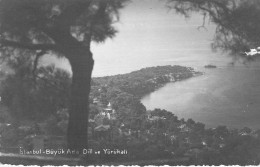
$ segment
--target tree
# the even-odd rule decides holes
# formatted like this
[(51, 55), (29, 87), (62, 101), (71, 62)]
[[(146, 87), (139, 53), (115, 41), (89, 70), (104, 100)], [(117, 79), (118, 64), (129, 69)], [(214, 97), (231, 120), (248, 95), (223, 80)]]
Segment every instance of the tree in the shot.
[(229, 135), (229, 131), (226, 126), (218, 126), (215, 130), (215, 136), (218, 137), (224, 138), (228, 136)]
[(249, 0), (251, 1), (243, 0), (182, 0), (168, 0), (168, 5), (171, 9), (175, 9), (179, 13), (189, 17), (192, 12), (197, 12), (201, 13), (204, 17), (202, 26), (198, 27), (198, 29), (205, 28), (205, 22), (208, 18), (210, 22), (212, 22), (217, 25), (215, 33), (214, 41), (212, 44), (212, 49), (219, 49), (227, 52), (234, 56), (235, 60), (242, 58), (244, 60), (255, 60), (259, 57), (259, 53), (254, 55), (249, 56), (244, 53), (246, 51), (250, 48), (256, 48), (260, 46), (260, 22), (259, 24), (260, 12), (259, 8), (260, 6), (260, 1), (256, 0)]
[(44, 67), (39, 68), (35, 74), (35, 78), (33, 78), (33, 74), (30, 73), (30, 66), (26, 64), (28, 64), (28, 59), (24, 59), (25, 56), (18, 57), (17, 62), (10, 65), (15, 72), (7, 75), (3, 81), (1, 81), (1, 88), (0, 92), (3, 99), (2, 103), (7, 106), (10, 110), (9, 112), (15, 120), (16, 123), (18, 123), (22, 120), (42, 121), (51, 115), (56, 115), (57, 111), (63, 109), (68, 108), (69, 90), (69, 86), (71, 82), (70, 74), (62, 69), (56, 68), (52, 65)]
[(49, 54), (67, 58), (71, 66), (73, 75), (72, 78), (69, 115), (69, 121), (67, 137), (69, 148), (80, 149), (87, 147), (88, 111), (89, 104), (88, 100), (90, 89), (91, 76), (94, 62), (90, 48), (91, 41), (102, 42), (107, 38), (112, 38), (117, 33), (112, 24), (119, 19), (119, 9), (123, 8), (126, 0), (36, 0), (0, 0), (0, 37), (1, 57), (6, 58), (10, 55), (19, 55), (20, 52), (26, 50), (35, 58), (36, 65), (38, 60), (42, 56)]

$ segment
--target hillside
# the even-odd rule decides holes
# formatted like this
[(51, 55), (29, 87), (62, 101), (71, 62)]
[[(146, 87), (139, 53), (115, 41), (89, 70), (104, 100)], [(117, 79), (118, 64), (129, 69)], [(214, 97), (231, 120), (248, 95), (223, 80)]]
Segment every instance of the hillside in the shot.
[(113, 76), (109, 76), (96, 78), (93, 79), (93, 85), (101, 85), (111, 87), (115, 87), (123, 91), (131, 94), (138, 97), (141, 97), (156, 90), (157, 88), (161, 87), (167, 83), (172, 82), (174, 82), (189, 78), (197, 75), (201, 75), (203, 73), (194, 71), (194, 69), (189, 67), (177, 66), (172, 66), (168, 65), (170, 66), (162, 66), (143, 68), (143, 69), (126, 74), (122, 74)]

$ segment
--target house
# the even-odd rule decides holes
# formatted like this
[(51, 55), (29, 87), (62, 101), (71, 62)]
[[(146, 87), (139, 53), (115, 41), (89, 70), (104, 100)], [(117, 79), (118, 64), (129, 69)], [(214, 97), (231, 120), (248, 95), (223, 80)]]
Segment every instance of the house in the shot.
[(250, 134), (251, 133), (244, 132), (240, 132), (239, 135), (244, 136), (249, 136)]
[(185, 124), (183, 124), (178, 127), (179, 128), (181, 132), (190, 132), (192, 130)]
[(95, 120), (91, 119), (90, 119), (87, 121), (91, 124), (95, 122)]
[(222, 143), (218, 145), (220, 146), (218, 147), (222, 148), (226, 145), (223, 143)]
[(104, 108), (102, 114), (106, 116), (109, 120), (114, 119), (112, 120), (116, 119), (115, 116), (115, 111), (112, 107), (111, 103), (109, 102), (106, 108)]
[(176, 135), (172, 135), (170, 136), (171, 140), (176, 140), (177, 138), (177, 136)]
[(124, 135), (129, 136), (132, 134), (132, 130), (130, 129), (127, 130), (129, 131), (123, 132)]
[(88, 132), (91, 132), (91, 136), (93, 136), (95, 124), (95, 120), (93, 119), (89, 119), (88, 121), (89, 123)]
[(93, 100), (93, 104), (97, 104), (101, 102), (97, 99), (99, 98), (94, 98)]
[(258, 49), (250, 49), (250, 52), (245, 52), (246, 56), (253, 56), (257, 54), (260, 54), (260, 47), (256, 48)]
[(107, 131), (110, 129), (110, 125), (102, 125), (104, 124), (100, 125), (94, 128), (95, 133), (96, 132)]
[(111, 103), (109, 102), (107, 106), (104, 110), (106, 111), (104, 112), (110, 113), (114, 112), (113, 111)]
[(200, 143), (204, 146), (207, 146), (207, 143), (204, 141), (203, 141)]
[(148, 121), (154, 122), (153, 121), (165, 120), (166, 118), (165, 117), (153, 116), (152, 117), (149, 113), (148, 117)]
[(191, 138), (188, 137), (184, 138), (184, 143), (191, 144), (190, 139)]
[(106, 139), (110, 140), (111, 139), (110, 130), (111, 129), (110, 125), (102, 125), (104, 124), (100, 125), (94, 128), (94, 137), (97, 139)]
[(171, 135), (170, 138), (171, 144), (172, 144), (176, 141), (177, 137), (176, 135)]

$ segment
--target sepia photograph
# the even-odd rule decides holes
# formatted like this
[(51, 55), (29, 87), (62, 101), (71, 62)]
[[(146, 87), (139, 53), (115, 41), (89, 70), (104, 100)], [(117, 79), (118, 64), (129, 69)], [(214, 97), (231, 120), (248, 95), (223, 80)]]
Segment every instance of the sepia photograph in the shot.
[(260, 1), (256, 0), (0, 0), (0, 165), (75, 166), (104, 165), (109, 166), (128, 165), (146, 166), (150, 165), (159, 166), (223, 165), (256, 166), (260, 164)]

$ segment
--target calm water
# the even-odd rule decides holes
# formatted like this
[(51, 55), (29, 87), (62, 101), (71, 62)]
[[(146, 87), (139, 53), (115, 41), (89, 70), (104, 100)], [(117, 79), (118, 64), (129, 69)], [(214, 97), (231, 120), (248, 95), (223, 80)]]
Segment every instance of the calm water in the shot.
[(205, 75), (174, 83), (170, 83), (156, 91), (144, 97), (141, 101), (148, 109), (161, 108), (172, 112), (180, 118), (184, 118), (186, 119), (191, 118), (197, 121), (205, 123), (207, 127), (214, 127), (218, 125), (226, 125), (235, 128), (240, 128), (246, 126), (257, 129), (260, 128), (260, 68), (249, 68), (241, 66), (242, 67), (225, 67), (214, 69), (199, 69), (204, 71)]

